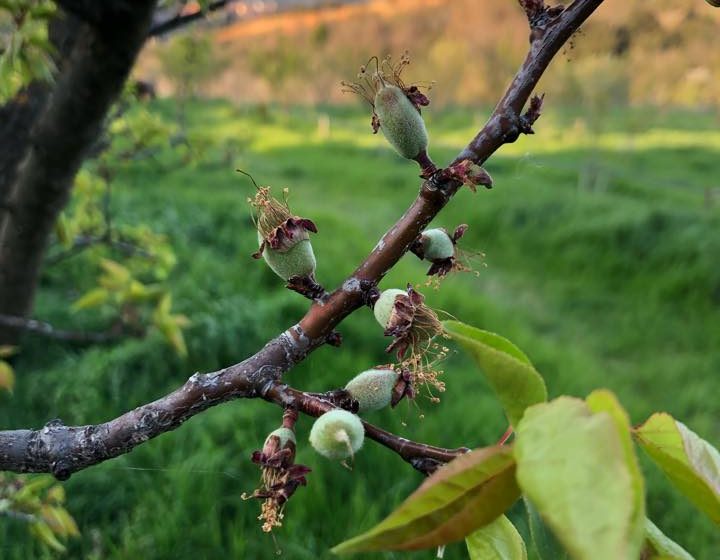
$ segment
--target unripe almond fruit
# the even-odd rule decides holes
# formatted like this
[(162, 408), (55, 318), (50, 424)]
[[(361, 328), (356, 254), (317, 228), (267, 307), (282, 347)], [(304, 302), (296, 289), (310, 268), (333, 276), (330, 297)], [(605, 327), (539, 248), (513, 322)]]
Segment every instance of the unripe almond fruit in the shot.
[(345, 387), (345, 389), (359, 405), (358, 411), (361, 413), (379, 410), (388, 406), (391, 402), (393, 395), (393, 390), (399, 379), (399, 374), (394, 370), (390, 368), (382, 369), (370, 369), (359, 374), (350, 381)]
[[(268, 245), (263, 246), (262, 256), (270, 268), (280, 277), (286, 281), (295, 276), (304, 277), (313, 277), (316, 266), (316, 259), (309, 239), (303, 239), (284, 252), (273, 249)], [(262, 237), (258, 232), (258, 240), (262, 243)]]
[(270, 446), (271, 442), (271, 438), (276, 437), (279, 439), (279, 449), (285, 448), (288, 442), (295, 444), (296, 442), (296, 438), (295, 433), (290, 429), (285, 427), (281, 427), (269, 433), (265, 441), (264, 447)]
[(342, 460), (352, 456), (362, 447), (364, 436), (364, 429), (361, 421), (357, 416), (345, 410), (336, 409), (328, 412), (319, 417), (313, 424), (309, 437), (310, 443), (317, 452), (331, 460)]
[(393, 313), (395, 301), (398, 296), (407, 296), (407, 291), (399, 289), (389, 289), (382, 291), (378, 299), (375, 303), (373, 309), (374, 315), (379, 324), (384, 328), (388, 327), (391, 315)]
[(379, 120), (381, 130), (388, 140), (402, 157), (415, 160), (422, 153), (426, 152), (428, 145), (428, 136), (423, 118), (418, 110), (399, 87), (387, 83), (377, 91), (374, 101), (374, 108)]
[(440, 228), (435, 228), (426, 230), (421, 234), (424, 252), (424, 258), (431, 261), (452, 258), (455, 254), (455, 245), (453, 241), (445, 230)]

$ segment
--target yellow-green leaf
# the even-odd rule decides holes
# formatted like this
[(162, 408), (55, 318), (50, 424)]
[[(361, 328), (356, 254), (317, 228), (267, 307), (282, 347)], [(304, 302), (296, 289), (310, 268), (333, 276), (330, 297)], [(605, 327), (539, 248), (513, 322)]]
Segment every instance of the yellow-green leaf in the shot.
[(40, 492), (53, 484), (54, 478), (49, 475), (40, 475), (32, 478), (26, 483), (14, 494), (13, 499), (17, 501), (20, 501), (26, 498), (39, 495)]
[(508, 509), (520, 495), (515, 479), (515, 466), (510, 446), (495, 446), (475, 450), (459, 457), (439, 469), (431, 476), (386, 519), (365, 533), (342, 543), (333, 548), (333, 553), (340, 554), (367, 551), (394, 550), (412, 550), (436, 547), (462, 539), (474, 531), (491, 522)]
[(501, 403), (512, 425), (516, 426), (528, 406), (547, 400), (547, 390), (543, 379), (533, 366), (525, 354), (508, 340), (496, 334), (478, 329), (457, 321), (446, 321), (442, 324), (448, 334), (462, 346), (473, 358), (483, 372)]
[(645, 532), (645, 486), (643, 477), (640, 469), (631, 434), (632, 430), (628, 415), (612, 392), (604, 389), (593, 391), (586, 399), (586, 403), (593, 413), (608, 413), (614, 422), (623, 447), (625, 460), (632, 479), (634, 502), (634, 511), (631, 523), (628, 526), (628, 542), (641, 543)]
[(644, 551), (642, 558), (648, 560), (695, 560), (692, 555), (679, 545), (666, 536), (651, 520), (646, 518), (646, 541)]
[(72, 310), (75, 311), (99, 306), (105, 303), (109, 298), (110, 294), (105, 288), (96, 288), (87, 292), (72, 304)]
[(515, 454), (517, 465), (517, 480), (523, 491), (574, 559), (581, 560), (635, 559), (639, 556), (643, 535), (635, 536), (633, 528), (636, 507), (633, 474), (626, 458), (624, 446), (613, 417), (606, 413), (595, 414), (583, 400), (561, 397), (550, 402), (531, 406), (526, 412), (516, 431)]
[(59, 484), (56, 484), (50, 488), (47, 493), (47, 499), (48, 501), (57, 505), (64, 503), (66, 498), (65, 491), (63, 486)]
[(527, 513), (530, 536), (531, 543), (538, 560), (568, 560), (569, 556), (540, 516), (535, 507), (525, 495), (523, 499)]
[(527, 560), (527, 553), (524, 541), (514, 526), (505, 515), (501, 515), (497, 519), (466, 537), (466, 545), (471, 560)]
[(0, 345), (0, 358), (7, 358), (16, 354), (18, 350), (17, 346), (7, 345)]
[(156, 325), (163, 335), (168, 343), (170, 344), (178, 355), (183, 358), (187, 356), (187, 349), (183, 334), (181, 329), (171, 317), (162, 317), (159, 323), (156, 321)]
[(684, 425), (666, 413), (656, 413), (633, 432), (640, 445), (663, 471), (674, 485), (693, 503), (710, 517), (716, 524), (720, 524), (720, 452)]
[(129, 269), (117, 262), (109, 259), (101, 259), (100, 264), (104, 272), (99, 281), (100, 285), (110, 291), (124, 291), (132, 280), (132, 275)]
[(100, 265), (107, 275), (119, 281), (126, 282), (131, 279), (131, 273), (126, 267), (117, 262), (110, 259), (104, 259), (106, 258), (100, 260)]
[(61, 507), (57, 507), (55, 511), (55, 515), (61, 524), (64, 530), (64, 534), (70, 537), (77, 537), (81, 534), (74, 519), (66, 509)]
[(0, 359), (0, 389), (4, 389), (10, 392), (12, 392), (14, 386), (15, 378), (14, 370), (10, 364)]
[(58, 540), (49, 526), (43, 520), (38, 522), (34, 522), (30, 527), (30, 532), (46, 545), (59, 552), (64, 552), (65, 548)]
[(73, 243), (73, 237), (70, 231), (67, 218), (65, 213), (61, 213), (57, 220), (55, 224), (55, 233), (60, 243), (65, 249), (69, 249)]

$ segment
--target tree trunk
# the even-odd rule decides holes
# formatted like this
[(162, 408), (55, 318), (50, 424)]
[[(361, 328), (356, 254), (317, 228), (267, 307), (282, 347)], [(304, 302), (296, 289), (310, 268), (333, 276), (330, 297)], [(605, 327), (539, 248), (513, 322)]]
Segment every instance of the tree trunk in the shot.
[[(148, 33), (156, 0), (97, 2), (87, 0), (86, 5), (93, 10), (88, 24), (73, 16), (53, 23), (62, 29), (53, 39), (61, 58), (59, 75), (49, 91), (47, 86), (32, 84), (9, 106), (2, 109), (3, 125), (0, 131), (0, 265), (0, 314), (25, 317), (31, 310), (44, 252), (55, 221), (68, 200), (74, 178), (89, 150), (96, 140), (108, 110), (119, 94)], [(14, 343), (18, 331), (0, 329), (0, 344)], [(82, 2), (72, 2), (74, 15), (82, 17)]]

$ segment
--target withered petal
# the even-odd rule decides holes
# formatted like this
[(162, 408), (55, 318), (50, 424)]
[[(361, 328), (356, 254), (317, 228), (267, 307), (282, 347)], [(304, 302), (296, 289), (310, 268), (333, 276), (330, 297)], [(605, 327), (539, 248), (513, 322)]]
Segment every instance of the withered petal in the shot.
[(378, 116), (374, 111), (372, 115), (371, 125), (373, 130), (373, 134), (377, 134), (377, 133), (380, 128), (380, 121)]
[(439, 277), (443, 277), (448, 274), (452, 270), (454, 265), (455, 259), (454, 257), (449, 257), (445, 259), (438, 259), (434, 261), (427, 272), (427, 276), (438, 275)]
[(451, 238), (454, 244), (461, 238), (462, 238), (468, 228), (468, 224), (460, 224), (455, 230)]

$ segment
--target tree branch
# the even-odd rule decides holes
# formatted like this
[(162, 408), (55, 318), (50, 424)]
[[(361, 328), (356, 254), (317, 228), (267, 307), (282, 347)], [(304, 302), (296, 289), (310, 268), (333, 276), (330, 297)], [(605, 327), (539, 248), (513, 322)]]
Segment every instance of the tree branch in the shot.
[(232, 2), (232, 0), (216, 0), (209, 3), (207, 7), (203, 10), (199, 9), (191, 13), (180, 13), (169, 19), (159, 22), (154, 22), (148, 33), (148, 37), (153, 37), (165, 34), (180, 28), (193, 22), (204, 18), (206, 14), (223, 8)]
[(47, 322), (21, 317), (0, 314), (0, 326), (6, 327), (23, 331), (30, 332), (53, 339), (69, 342), (97, 344), (115, 341), (126, 335), (119, 329), (111, 329), (107, 331), (101, 332), (77, 331), (57, 329)]
[[(183, 386), (166, 396), (140, 407), (106, 423), (94, 426), (68, 427), (53, 421), (40, 430), (0, 431), (0, 469), (21, 472), (51, 472), (60, 479), (67, 478), (71, 473), (127, 452), (145, 441), (175, 428), (192, 416), (212, 406), (236, 398), (262, 398), (284, 406), (293, 406), (315, 417), (333, 404), (282, 385), (282, 375), (317, 347), (325, 342), (327, 337), (346, 316), (365, 304), (367, 293), (407, 251), (417, 236), (440, 211), (462, 185), (450, 175), (439, 172), (423, 183), (419, 195), (407, 211), (385, 235), (366, 259), (341, 286), (321, 302), (315, 302), (300, 322), (270, 342), (255, 355), (238, 364), (217, 372), (193, 375)], [(483, 162), (503, 144), (515, 141), (524, 130), (522, 111), (543, 72), (564, 43), (600, 4), (603, 0), (576, 0), (570, 7), (551, 19), (539, 18), (543, 26), (532, 24), (531, 47), (526, 59), (485, 126), (452, 163), (470, 159), (477, 163)], [(365, 423), (366, 434), (397, 453), (416, 468), (427, 473), (465, 450), (446, 450), (408, 441)], [(537, 106), (524, 116), (532, 121), (540, 114)]]

